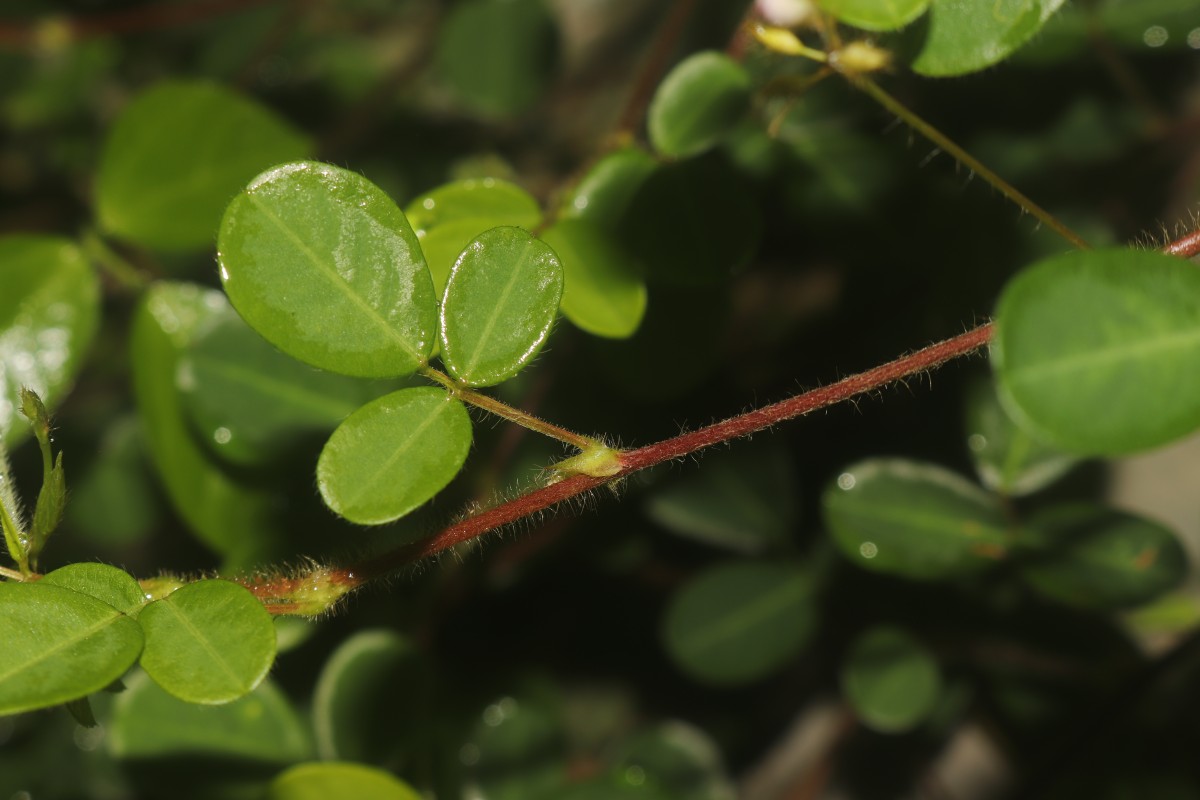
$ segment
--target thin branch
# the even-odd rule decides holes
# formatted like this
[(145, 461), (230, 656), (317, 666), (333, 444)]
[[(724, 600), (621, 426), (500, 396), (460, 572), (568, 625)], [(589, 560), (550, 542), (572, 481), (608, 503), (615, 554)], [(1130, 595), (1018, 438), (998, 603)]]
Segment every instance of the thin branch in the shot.
[(696, 0), (675, 0), (674, 4), (658, 30), (651, 52), (636, 76), (632, 90), (617, 123), (614, 139), (633, 136), (657, 87), (690, 17), (696, 7)]

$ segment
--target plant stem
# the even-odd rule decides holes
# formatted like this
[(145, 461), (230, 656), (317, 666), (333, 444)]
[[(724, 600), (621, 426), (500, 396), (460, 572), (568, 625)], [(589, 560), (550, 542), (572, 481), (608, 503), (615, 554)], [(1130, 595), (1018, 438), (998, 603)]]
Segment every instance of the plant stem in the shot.
[(477, 391), (458, 382), (449, 376), (433, 368), (426, 366), (419, 370), (420, 374), (442, 385), (454, 396), (467, 403), (529, 429), (573, 446), (581, 450), (587, 450), (601, 444), (598, 440), (576, 433), (506, 404), (490, 396)]
[(944, 151), (976, 173), (1008, 199), (1046, 225), (1079, 249), (1090, 249), (1089, 244), (1080, 236), (1051, 214), (1042, 208), (957, 144), (890, 95), (869, 78), (862, 75), (846, 75), (851, 83), (869, 95), (884, 107)]
[(4, 567), (0, 567), (0, 576), (15, 581), (23, 581), (27, 580), (26, 576), (19, 571)]
[(658, 29), (651, 51), (635, 79), (632, 90), (616, 125), (614, 140), (632, 137), (637, 129), (689, 19), (696, 6), (696, 0), (676, 0)]

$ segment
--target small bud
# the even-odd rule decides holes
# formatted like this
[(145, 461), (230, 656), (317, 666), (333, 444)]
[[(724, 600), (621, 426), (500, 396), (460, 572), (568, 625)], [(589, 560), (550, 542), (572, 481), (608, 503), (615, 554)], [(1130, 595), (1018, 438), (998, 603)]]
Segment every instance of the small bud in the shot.
[(575, 456), (556, 463), (552, 469), (555, 474), (555, 481), (577, 474), (582, 474), (598, 478), (615, 476), (621, 472), (622, 468), (619, 450), (602, 445), (596, 444)]
[(852, 42), (829, 54), (829, 64), (842, 73), (850, 76), (868, 74), (885, 69), (891, 65), (892, 55), (890, 51), (876, 46), (869, 42), (860, 40)]
[(754, 33), (759, 42), (769, 49), (787, 55), (802, 55), (809, 51), (792, 31), (778, 27), (768, 27), (759, 25), (755, 27)]

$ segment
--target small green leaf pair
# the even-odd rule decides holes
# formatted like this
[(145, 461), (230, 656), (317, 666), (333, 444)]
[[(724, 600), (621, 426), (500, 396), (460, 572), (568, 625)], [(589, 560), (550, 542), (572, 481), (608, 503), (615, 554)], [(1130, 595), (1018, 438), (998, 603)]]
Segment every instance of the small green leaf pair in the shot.
[(147, 602), (142, 589), (129, 574), (108, 565), (81, 563), (57, 569), (36, 582), (0, 582), (0, 640), (6, 644), (0, 654), (0, 714), (10, 714), (71, 702), (112, 685), (139, 659), (144, 670), (169, 693), (190, 702), (212, 704), (226, 703), (246, 694), (262, 681), (274, 660), (276, 644), (274, 627), (269, 614), (247, 589), (230, 581), (202, 580), (186, 585), (163, 598)]

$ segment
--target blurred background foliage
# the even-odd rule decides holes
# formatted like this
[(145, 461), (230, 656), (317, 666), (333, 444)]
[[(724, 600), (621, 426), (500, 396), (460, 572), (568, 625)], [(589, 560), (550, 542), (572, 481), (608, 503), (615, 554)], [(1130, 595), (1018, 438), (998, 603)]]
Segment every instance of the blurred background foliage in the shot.
[[(1200, 607), (1184, 561), (1200, 539), (1194, 456), (1079, 463), (1031, 439), (1005, 417), (980, 359), (685, 463), (656, 469), (577, 508), (530, 523), (355, 597), (341, 614), (314, 622), (277, 620), (282, 654), (268, 682), (247, 699), (217, 708), (184, 705), (136, 673), (123, 691), (95, 702), (99, 728), (84, 729), (59, 710), (0, 719), (0, 798), (255, 797), (287, 765), (318, 758), (377, 765), (436, 798), (1194, 797), (1200, 790), (1195, 750)], [(213, 145), (233, 163), (253, 149), (237, 136), (278, 124), (286, 159), (307, 154), (365, 174), (403, 206), (451, 179), (509, 179), (554, 209), (612, 139), (637, 78), (664, 43), (668, 65), (701, 48), (724, 49), (747, 7), (731, 0), (547, 0), (206, 2), (43, 2), (8, 0), (0, 15), (0, 234), (47, 233), (78, 239), (101, 277), (102, 315), (81, 373), (55, 415), (72, 491), (67, 520), (43, 568), (86, 559), (118, 564), (132, 572), (234, 570), (370, 551), (428, 533), (463, 507), (534, 481), (560, 448), (505, 425), (479, 426), (467, 471), (413, 518), (370, 531), (344, 524), (320, 505), (312, 480), (317, 452), (340, 412), (286, 418), (242, 395), (191, 391), (229, 350), (277, 357), (210, 294), (186, 300), (217, 321), (197, 340), (174, 345), (137, 302), (149, 281), (185, 281), (216, 288), (213, 242), (223, 201), (190, 221), (165, 213), (166, 166), (208, 145), (188, 139), (189, 119), (150, 109), (164, 136), (119, 152), (118, 119), (157, 86), (198, 81), (246, 96), (249, 116)], [(570, 428), (642, 444), (874, 365), (987, 317), (1006, 278), (1064, 245), (843, 82), (828, 79), (794, 101), (760, 92), (720, 147), (659, 172), (613, 223), (647, 266), (646, 315), (632, 337), (605, 339), (561, 321), (537, 364), (497, 390), (502, 398)], [(1096, 244), (1159, 240), (1194, 209), (1200, 189), (1200, 15), (1193, 0), (1078, 0), (1005, 64), (963, 78), (918, 78), (902, 66), (910, 30), (892, 39), (902, 63), (882, 80), (896, 96)], [(1107, 532), (1047, 560), (997, 557), (1012, 519), (1040, 519), (1030, 537), (1084, 527)], [(918, 511), (917, 529), (952, 531), (932, 552), (879, 552), (878, 520), (902, 507)], [(206, 527), (178, 498), (215, 473), (232, 488)], [(811, 69), (750, 48), (743, 59), (755, 87)], [(18, 481), (31, 497), (41, 465), (28, 440), (11, 453)], [(391, 388), (334, 379), (320, 390), (354, 405)], [(210, 433), (230, 423), (260, 437), (246, 450), (214, 448)], [(1120, 554), (1153, 544), (1163, 573), (1148, 578)], [(141, 181), (123, 187), (100, 166), (122, 158)], [(140, 201), (147, 210), (127, 225), (104, 208)], [(1105, 510), (1113, 501), (1175, 528)], [(248, 179), (237, 163), (227, 192)], [(720, 253), (712, 270), (690, 268)], [(965, 543), (963, 524), (984, 532)]]

